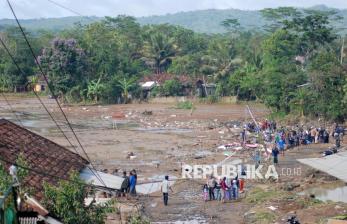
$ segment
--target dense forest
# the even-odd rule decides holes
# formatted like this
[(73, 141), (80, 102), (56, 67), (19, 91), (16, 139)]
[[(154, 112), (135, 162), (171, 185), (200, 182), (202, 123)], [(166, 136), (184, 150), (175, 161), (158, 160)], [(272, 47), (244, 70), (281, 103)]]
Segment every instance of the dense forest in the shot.
[[(91, 101), (113, 103), (120, 97), (127, 103), (129, 96), (139, 99), (141, 92), (138, 82), (150, 77), (169, 77), (156, 90), (156, 94), (161, 96), (182, 95), (184, 87), (193, 87), (198, 79), (211, 83), (216, 83), (215, 93), (209, 96), (211, 101), (217, 101), (219, 96), (236, 96), (241, 100), (257, 100), (264, 103), (275, 112), (286, 114), (292, 113), (316, 117), (323, 117), (333, 120), (344, 120), (347, 114), (347, 61), (344, 49), (344, 38), (334, 24), (344, 19), (334, 11), (298, 10), (287, 6), (275, 9), (265, 9), (261, 11), (262, 18), (267, 21), (262, 29), (250, 30), (243, 29), (240, 21), (234, 18), (224, 19), (221, 24), (227, 32), (222, 34), (203, 34), (178, 26), (166, 24), (148, 25), (141, 25), (135, 18), (127, 16), (109, 17), (87, 24), (80, 23), (71, 28), (56, 32), (41, 30), (33, 33), (26, 31), (40, 64), (48, 76), (54, 95), (69, 102)], [(24, 73), (19, 72), (4, 49), (0, 47), (0, 91), (14, 91), (15, 87), (36, 83), (38, 79), (38, 70), (27, 46), (17, 27), (7, 25), (0, 33), (1, 38), (9, 48)]]
[[(181, 26), (196, 32), (213, 34), (224, 33), (228, 30), (221, 23), (227, 19), (237, 19), (240, 24), (240, 28), (246, 31), (257, 29), (258, 31), (263, 30), (264, 26), (269, 24), (268, 20), (262, 16), (262, 12), (258, 10), (221, 9), (210, 9), (206, 10), (200, 10), (184, 12), (180, 12), (171, 14), (140, 17), (136, 18), (136, 21), (142, 25), (147, 25), (168, 24)], [(40, 30), (60, 31), (64, 29), (72, 28), (76, 23), (80, 23), (84, 25), (102, 20), (104, 18), (93, 16), (89, 17), (73, 16), (68, 17), (58, 18), (50, 18), (28, 19), (21, 20), (22, 25), (29, 31), (34, 32)], [(308, 8), (297, 8), (298, 11), (303, 12), (306, 10), (310, 10), (329, 11), (334, 10), (338, 16), (342, 17), (342, 19), (338, 21), (332, 21), (332, 25), (337, 29), (347, 27), (347, 9), (336, 9), (330, 8), (324, 5), (318, 5)], [(0, 19), (0, 28), (16, 24), (15, 20), (11, 19)], [(346, 34), (347, 30), (345, 29), (340, 29), (339, 32)]]

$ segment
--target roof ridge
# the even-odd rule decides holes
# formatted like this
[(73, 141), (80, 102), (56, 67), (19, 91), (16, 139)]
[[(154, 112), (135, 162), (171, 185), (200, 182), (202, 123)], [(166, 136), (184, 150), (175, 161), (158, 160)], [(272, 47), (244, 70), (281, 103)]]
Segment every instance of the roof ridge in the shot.
[[(15, 124), (15, 123), (3, 118), (0, 118), (0, 125), (6, 124), (6, 123), (17, 127), (25, 131), (30, 134), (34, 135), (36, 137), (45, 141), (47, 141), (52, 144), (53, 144), (58, 147), (65, 151), (66, 151), (80, 157), (81, 158), (87, 163), (85, 164), (89, 164), (89, 162), (82, 156), (58, 144), (51, 140), (36, 133), (26, 128), (22, 127), (19, 125)], [(3, 142), (0, 142), (2, 145), (7, 146), (7, 144)], [(26, 142), (23, 143), (27, 144)], [(1, 130), (1, 126), (0, 128)]]

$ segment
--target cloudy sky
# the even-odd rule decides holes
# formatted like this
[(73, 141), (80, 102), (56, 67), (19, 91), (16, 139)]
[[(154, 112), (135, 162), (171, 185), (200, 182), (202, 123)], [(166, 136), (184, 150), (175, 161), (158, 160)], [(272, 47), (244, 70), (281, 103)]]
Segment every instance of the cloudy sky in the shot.
[[(121, 14), (125, 14), (140, 17), (138, 16), (159, 15), (184, 11), (188, 11), (204, 9), (225, 9), (229, 8), (246, 9), (260, 9), (269, 7), (288, 6), (308, 7), (320, 4), (324, 4), (330, 7), (346, 9), (347, 7), (347, 0), (11, 0), (18, 17), (23, 19), (32, 18), (45, 18), (71, 16), (75, 15), (75, 14), (54, 4), (49, 1), (53, 1), (66, 7), (82, 15), (93, 16), (115, 16)], [(13, 18), (9, 8), (7, 5), (6, 0), (0, 0), (0, 18)]]

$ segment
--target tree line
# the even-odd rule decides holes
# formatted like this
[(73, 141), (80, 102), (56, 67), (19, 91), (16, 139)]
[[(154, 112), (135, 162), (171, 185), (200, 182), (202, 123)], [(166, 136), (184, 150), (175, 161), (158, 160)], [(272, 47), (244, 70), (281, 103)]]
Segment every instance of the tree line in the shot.
[[(291, 7), (281, 7), (276, 9), (263, 9), (261, 14), (268, 22), (262, 31), (253, 30), (244, 31), (237, 19), (227, 19), (221, 24), (229, 31), (224, 34), (202, 34), (177, 26), (166, 24), (141, 26), (134, 18), (129, 16), (107, 17), (100, 21), (86, 25), (76, 24), (72, 29), (56, 32), (43, 30), (35, 33), (27, 33), (40, 63), (48, 77), (54, 92), (60, 99), (72, 102), (91, 101), (113, 103), (120, 97), (126, 103), (130, 94), (134, 98), (140, 98), (141, 92), (139, 81), (155, 73), (156, 77), (166, 74), (171, 74), (172, 80), (166, 80), (156, 92), (160, 95), (182, 95), (182, 77), (188, 78), (188, 85), (193, 88), (196, 80), (203, 79), (207, 82), (217, 84), (213, 97), (226, 96), (236, 96), (241, 100), (257, 100), (264, 103), (275, 112), (287, 114), (294, 113), (307, 116), (324, 117), (333, 120), (344, 120), (347, 114), (347, 84), (346, 80), (347, 66), (344, 47), (344, 36), (339, 36), (337, 28), (333, 28), (332, 23), (337, 24), (340, 18), (332, 11), (297, 10)], [(0, 87), (2, 91), (14, 91), (15, 87), (35, 82), (38, 70), (22, 37), (16, 27), (7, 27), (0, 32), (0, 36), (7, 45), (24, 73), (19, 73), (4, 49), (0, 48)]]

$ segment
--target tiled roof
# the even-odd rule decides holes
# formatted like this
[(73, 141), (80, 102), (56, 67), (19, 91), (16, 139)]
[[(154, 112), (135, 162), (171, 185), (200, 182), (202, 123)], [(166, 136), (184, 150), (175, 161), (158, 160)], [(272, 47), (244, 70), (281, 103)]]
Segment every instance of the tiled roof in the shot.
[[(52, 184), (59, 182), (59, 178), (69, 178), (69, 173), (73, 170), (80, 172), (88, 163), (84, 158), (53, 142), (13, 123), (4, 119), (0, 119), (0, 157), (8, 161), (15, 162), (20, 152), (24, 155), (26, 161), (31, 169), (51, 175), (51, 176), (47, 176), (41, 175), (34, 171), (30, 171), (23, 184), (33, 189), (37, 199), (42, 199), (43, 183), (45, 181)], [(12, 164), (4, 164), (7, 169)], [(59, 177), (57, 178), (51, 177), (52, 176)]]

